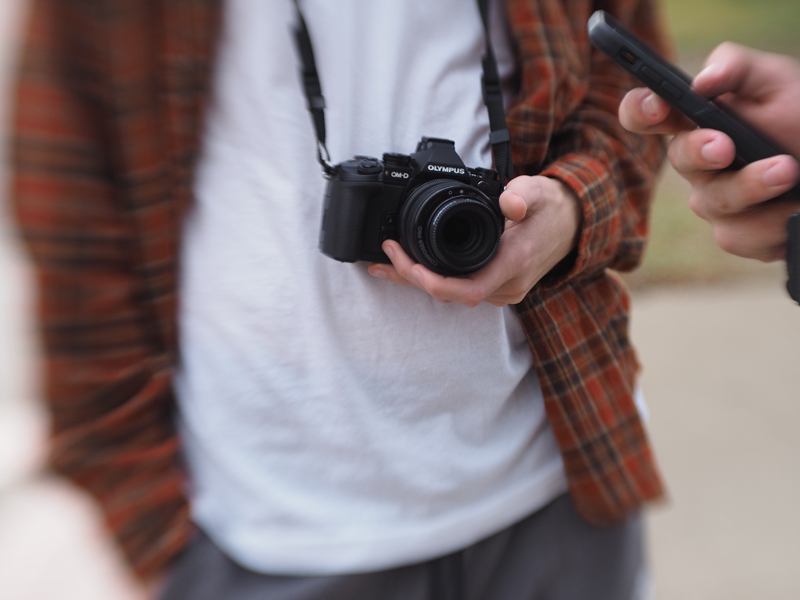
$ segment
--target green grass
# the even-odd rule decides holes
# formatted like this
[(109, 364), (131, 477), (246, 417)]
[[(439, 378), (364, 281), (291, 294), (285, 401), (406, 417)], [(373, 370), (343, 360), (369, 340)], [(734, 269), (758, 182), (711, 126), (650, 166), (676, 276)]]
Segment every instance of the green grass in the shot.
[(706, 54), (722, 41), (729, 40), (771, 51), (788, 53), (795, 55), (800, 54), (800, 37), (797, 32), (800, 27), (800, 0), (664, 0), (663, 4), (671, 24), (671, 28), (682, 54), (691, 55)]
[(632, 288), (642, 288), (669, 285), (682, 285), (702, 283), (712, 283), (761, 277), (780, 278), (785, 268), (782, 262), (766, 265), (758, 261), (744, 259), (727, 254), (715, 245), (710, 225), (695, 215), (688, 206), (689, 185), (667, 165), (661, 178), (652, 211), (650, 239), (643, 266), (635, 273), (623, 275)]

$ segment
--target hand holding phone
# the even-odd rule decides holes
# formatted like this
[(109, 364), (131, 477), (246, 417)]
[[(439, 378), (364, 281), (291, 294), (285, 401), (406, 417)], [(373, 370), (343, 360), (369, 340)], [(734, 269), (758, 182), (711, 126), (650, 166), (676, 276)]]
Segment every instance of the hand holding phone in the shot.
[[(729, 43), (723, 44), (708, 59), (709, 66), (695, 81), (694, 90), (690, 77), (663, 59), (651, 48), (607, 14), (598, 11), (589, 22), (590, 40), (615, 62), (649, 87), (664, 101), (641, 89), (631, 91), (622, 102), (620, 118), (625, 127), (635, 132), (677, 134), (670, 144), (670, 158), (677, 171), (692, 183), (692, 209), (712, 224), (717, 242), (724, 249), (735, 254), (763, 260), (776, 260), (786, 255), (791, 275), (789, 285), (791, 295), (800, 302), (800, 216), (786, 222), (800, 207), (797, 181), (800, 167), (785, 148), (800, 156), (800, 107), (795, 100), (800, 94), (800, 64), (788, 57), (760, 52)], [(721, 95), (725, 105), (706, 98)], [(693, 132), (689, 120), (704, 128)], [(787, 246), (787, 228), (793, 241)], [(741, 171), (727, 170), (732, 165)]]
[[(700, 127), (722, 131), (732, 139), (736, 147), (737, 160), (740, 166), (775, 156), (791, 153), (783, 149), (769, 137), (751, 126), (721, 105), (698, 94), (692, 87), (692, 78), (678, 67), (668, 62), (653, 49), (605, 11), (597, 10), (587, 23), (591, 42), (619, 65), (656, 93), (675, 109)], [(800, 200), (800, 184), (792, 192)]]

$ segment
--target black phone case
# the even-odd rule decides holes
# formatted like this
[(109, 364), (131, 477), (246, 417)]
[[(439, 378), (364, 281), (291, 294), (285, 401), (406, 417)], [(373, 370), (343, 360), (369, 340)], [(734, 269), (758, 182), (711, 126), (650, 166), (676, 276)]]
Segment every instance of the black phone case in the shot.
[(786, 258), (788, 275), (787, 288), (788, 293), (794, 300), (800, 304), (800, 212), (790, 218), (787, 225), (788, 237), (786, 252)]
[[(589, 38), (596, 47), (680, 112), (700, 127), (718, 130), (728, 135), (734, 142), (737, 152), (737, 161), (739, 166), (778, 155), (791, 154), (726, 109), (710, 100), (704, 98), (692, 90), (692, 78), (687, 74), (661, 57), (655, 50), (625, 27), (605, 11), (599, 10), (593, 14), (588, 23)], [(789, 192), (800, 200), (800, 184)]]

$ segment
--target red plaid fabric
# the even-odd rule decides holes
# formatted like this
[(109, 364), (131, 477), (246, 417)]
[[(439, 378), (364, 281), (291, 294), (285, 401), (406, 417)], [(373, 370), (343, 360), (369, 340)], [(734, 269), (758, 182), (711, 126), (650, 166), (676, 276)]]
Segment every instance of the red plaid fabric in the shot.
[[(201, 140), (202, 111), (209, 95), (215, 39), (219, 31), (221, 0), (34, 0), (17, 86), (13, 144), (13, 197), (16, 217), (36, 267), (39, 290), (38, 307), (45, 353), (46, 397), (52, 416), (52, 466), (95, 496), (132, 566), (143, 577), (159, 571), (181, 550), (192, 534), (178, 444), (170, 412), (173, 408), (172, 371), (176, 361), (176, 263), (181, 214), (191, 202), (193, 168)], [(621, 129), (616, 118), (617, 103), (632, 82), (588, 45), (585, 26), (592, 9), (605, 8), (657, 46), (663, 42), (652, 0), (609, 0), (599, 7), (588, 0), (506, 0), (512, 29), (522, 66), (521, 92), (508, 113), (517, 173), (543, 173), (561, 179), (575, 190), (583, 204), (584, 220), (579, 246), (573, 257), (531, 291), (519, 308), (543, 387), (547, 412), (562, 452), (573, 499), (583, 516), (597, 524), (611, 523), (663, 492), (632, 395), (638, 363), (628, 338), (628, 298), (623, 284), (609, 269), (626, 270), (637, 266), (643, 252), (650, 194), (663, 149), (659, 140), (634, 136)]]

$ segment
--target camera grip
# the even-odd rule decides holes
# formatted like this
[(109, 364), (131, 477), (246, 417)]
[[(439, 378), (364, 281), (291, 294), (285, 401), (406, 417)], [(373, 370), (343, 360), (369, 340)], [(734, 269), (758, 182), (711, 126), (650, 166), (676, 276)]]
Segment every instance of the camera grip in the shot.
[(365, 223), (367, 214), (368, 203), (372, 197), (380, 193), (384, 186), (378, 181), (355, 182), (330, 179), (327, 186), (320, 238), (320, 248), (323, 254), (342, 262), (356, 262), (359, 258), (363, 244)]

